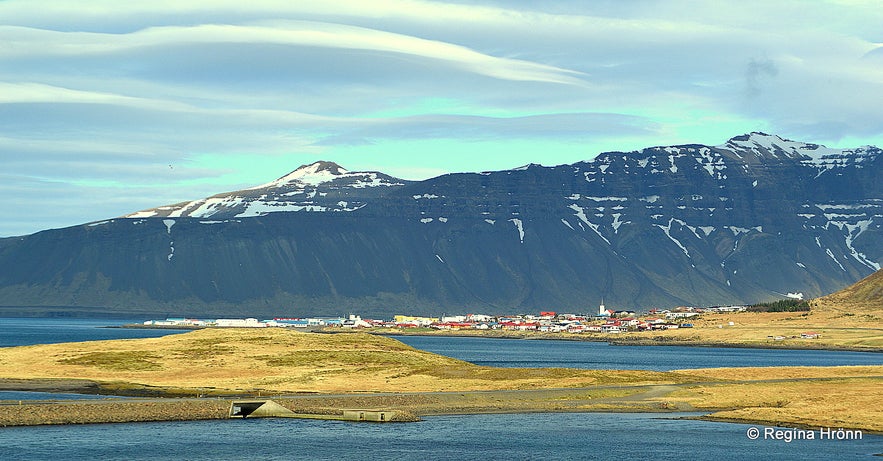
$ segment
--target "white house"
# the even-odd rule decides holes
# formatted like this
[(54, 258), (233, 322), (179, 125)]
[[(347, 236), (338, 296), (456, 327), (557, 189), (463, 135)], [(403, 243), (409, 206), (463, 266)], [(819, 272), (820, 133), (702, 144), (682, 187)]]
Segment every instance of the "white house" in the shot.
[(218, 319), (214, 322), (216, 326), (221, 327), (255, 328), (263, 328), (267, 327), (267, 323), (258, 321), (258, 319), (254, 318), (248, 318), (244, 319)]
[(684, 318), (688, 318), (700, 315), (699, 313), (693, 312), (668, 312), (665, 314), (667, 319), (671, 319)]

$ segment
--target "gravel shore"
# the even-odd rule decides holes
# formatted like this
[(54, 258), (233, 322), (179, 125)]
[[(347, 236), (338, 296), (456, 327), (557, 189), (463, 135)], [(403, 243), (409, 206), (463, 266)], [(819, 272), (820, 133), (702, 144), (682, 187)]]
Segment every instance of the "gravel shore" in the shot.
[[(243, 397), (243, 400), (272, 400), (298, 414), (311, 415), (341, 415), (344, 409), (379, 409), (397, 411), (396, 421), (415, 421), (421, 416), (453, 414), (598, 411), (621, 411), (666, 412), (688, 410), (680, 407), (648, 403), (640, 398), (645, 393), (654, 392), (655, 386), (638, 387), (638, 391), (627, 396), (611, 398), (605, 389), (571, 389), (393, 394), (307, 395), (295, 396)], [(232, 400), (217, 398), (179, 398), (131, 399), (110, 398), (97, 400), (0, 401), (0, 427), (38, 425), (227, 419)]]
[(166, 401), (157, 399), (148, 401), (102, 400), (89, 400), (59, 401), (35, 403), (24, 401), (19, 404), (7, 401), (0, 407), (0, 427), (15, 426), (73, 424), (102, 423), (124, 423), (133, 422), (199, 420), (227, 418), (230, 405), (229, 401), (193, 400), (185, 400), (171, 399)]

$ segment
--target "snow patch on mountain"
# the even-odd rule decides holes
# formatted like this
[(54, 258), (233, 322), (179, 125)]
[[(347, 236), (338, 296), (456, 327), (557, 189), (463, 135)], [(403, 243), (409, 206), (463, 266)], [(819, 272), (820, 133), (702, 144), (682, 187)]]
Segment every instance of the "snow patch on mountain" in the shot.
[(754, 132), (732, 138), (722, 145), (715, 146), (719, 149), (726, 150), (733, 152), (746, 151), (754, 154), (758, 157), (789, 158), (799, 158), (806, 157), (812, 159), (820, 158), (825, 155), (831, 154), (839, 151), (819, 145), (789, 140), (776, 135), (772, 135), (761, 132)]
[(524, 243), (524, 231), (522, 219), (515, 218), (507, 220), (513, 223), (516, 227), (518, 231), (520, 242), (520, 243)]
[(249, 190), (253, 190), (284, 186), (293, 183), (316, 186), (325, 182), (331, 181), (345, 176), (351, 172), (332, 162), (319, 161), (308, 165), (304, 165), (286, 175), (281, 177), (274, 181), (250, 188)]
[(660, 228), (670, 240), (676, 244), (684, 253), (688, 257), (686, 258), (691, 258), (690, 254), (686, 247), (677, 239), (671, 235), (672, 227), (673, 222), (679, 221), (673, 218), (668, 221), (668, 223), (666, 226), (655, 224), (655, 226)]
[(584, 223), (598, 235), (602, 239), (609, 245), (611, 245), (610, 241), (599, 231), (600, 225), (590, 222), (583, 208), (576, 204), (572, 204), (568, 207), (575, 212), (575, 216), (581, 220), (580, 226), (582, 227), (582, 223)]
[(881, 149), (871, 146), (865, 146), (853, 149), (840, 149), (830, 148), (820, 145), (789, 140), (776, 135), (771, 135), (760, 132), (753, 132), (748, 134), (735, 137), (729, 140), (723, 145), (715, 146), (716, 149), (728, 151), (739, 158), (743, 158), (742, 153), (752, 153), (758, 158), (771, 158), (775, 159), (786, 158), (799, 159), (801, 164), (817, 169), (816, 178), (831, 170), (852, 166), (860, 169), (865, 163), (875, 160), (881, 153)]
[[(377, 195), (372, 192), (356, 192), (361, 190), (384, 187), (403, 186), (405, 182), (378, 172), (351, 172), (332, 162), (319, 161), (308, 165), (304, 165), (277, 180), (251, 188), (178, 204), (159, 207), (130, 214), (125, 218), (148, 218), (153, 217), (176, 218), (184, 217), (205, 218), (217, 217), (221, 219), (254, 217), (276, 212), (353, 212), (368, 205), (364, 200), (354, 200), (350, 198)], [(414, 198), (438, 198), (433, 195), (425, 194)]]

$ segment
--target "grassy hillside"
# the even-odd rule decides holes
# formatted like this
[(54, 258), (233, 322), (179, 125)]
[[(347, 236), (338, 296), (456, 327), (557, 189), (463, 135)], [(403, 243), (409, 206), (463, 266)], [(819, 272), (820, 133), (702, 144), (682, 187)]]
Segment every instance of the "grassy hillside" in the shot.
[(818, 299), (817, 302), (819, 308), (834, 308), (841, 306), (859, 309), (865, 311), (883, 312), (883, 269), (874, 273), (862, 280), (844, 289), (827, 296)]

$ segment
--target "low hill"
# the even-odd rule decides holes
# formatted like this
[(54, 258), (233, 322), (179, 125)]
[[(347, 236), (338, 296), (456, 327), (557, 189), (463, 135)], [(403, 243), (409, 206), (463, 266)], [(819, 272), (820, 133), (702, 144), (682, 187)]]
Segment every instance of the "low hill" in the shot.
[(856, 328), (863, 328), (867, 331), (878, 331), (878, 338), (883, 331), (880, 327), (883, 323), (883, 270), (880, 270), (852, 285), (839, 291), (812, 301), (812, 316), (817, 324), (849, 326)]
[(681, 382), (685, 376), (669, 373), (634, 371), (599, 371), (564, 369), (508, 369), (484, 367), (415, 349), (394, 339), (361, 333), (318, 334), (278, 329), (208, 329), (158, 338), (85, 342), (15, 347), (0, 349), (0, 379), (55, 379), (96, 381), (107, 390), (117, 393), (202, 394), (319, 392), (326, 393), (524, 389), (574, 387), (612, 383)]
[(879, 310), (883, 311), (883, 270), (880, 270), (844, 289), (827, 296), (823, 297), (818, 300), (821, 306), (830, 305), (845, 305), (865, 310)]

